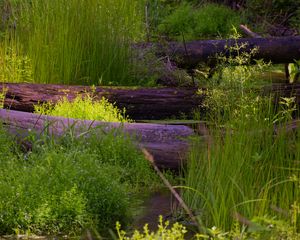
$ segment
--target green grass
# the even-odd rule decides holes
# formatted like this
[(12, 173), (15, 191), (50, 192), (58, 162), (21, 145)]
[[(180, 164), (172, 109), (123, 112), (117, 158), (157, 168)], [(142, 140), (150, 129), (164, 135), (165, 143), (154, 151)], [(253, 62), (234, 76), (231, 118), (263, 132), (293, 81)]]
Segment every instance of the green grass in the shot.
[(9, 137), (1, 127), (0, 132), (0, 189), (0, 235), (13, 234), (63, 235), (65, 234), (79, 236), (83, 230), (87, 228), (97, 229), (101, 233), (107, 234), (108, 228), (113, 228), (117, 220), (127, 225), (133, 213), (133, 207), (137, 207), (139, 193), (142, 188), (154, 186), (157, 182), (149, 164), (135, 148), (129, 139), (116, 130), (107, 134), (102, 133), (101, 129), (90, 132), (89, 137), (84, 136), (76, 138), (71, 134), (67, 134), (61, 138), (55, 140), (45, 136), (41, 139), (37, 139), (32, 134), (33, 147), (31, 151), (22, 152), (11, 137)]
[[(142, 1), (130, 0), (92, 0), (87, 3), (85, 0), (36, 0), (16, 1), (8, 0), (9, 7), (6, 11), (10, 16), (7, 26), (6, 36), (2, 37), (0, 56), (2, 61), (8, 58), (13, 61), (25, 61), (27, 71), (32, 74), (32, 78), (17, 77), (13, 80), (8, 74), (4, 77), (8, 81), (33, 81), (39, 83), (51, 83), (97, 85), (133, 85), (138, 83), (130, 75), (132, 68), (131, 50), (130, 45), (142, 37)], [(8, 65), (12, 69), (25, 68), (21, 63)], [(13, 29), (12, 24), (17, 26)], [(0, 64), (4, 68), (5, 66)]]
[[(232, 114), (233, 118), (228, 120), (224, 127), (210, 128), (211, 144), (195, 142), (190, 155), (184, 185), (189, 188), (184, 194), (185, 199), (193, 210), (199, 213), (199, 219), (208, 227), (216, 226), (226, 231), (230, 231), (238, 220), (233, 217), (236, 212), (250, 220), (255, 217), (276, 216), (285, 220), (294, 227), (295, 232), (299, 231), (299, 218), (300, 212), (296, 211), (296, 221), (292, 222), (292, 215), (291, 210), (293, 205), (299, 206), (300, 192), (300, 170), (299, 166), (300, 150), (299, 132), (288, 132), (282, 131), (274, 135), (274, 123), (277, 119), (284, 123), (290, 116), (290, 112), (286, 111), (279, 114), (273, 114), (271, 102), (258, 101), (256, 105), (251, 106), (256, 109), (251, 113), (247, 110), (239, 113), (238, 118)], [(285, 218), (273, 210), (272, 206), (283, 210), (288, 214)]]
[[(287, 235), (294, 236), (289, 239), (295, 239), (300, 230), (300, 213), (299, 209), (300, 189), (300, 169), (299, 165), (300, 153), (300, 141), (299, 137), (300, 129), (293, 131), (275, 131), (275, 126), (284, 125), (295, 117), (297, 108), (294, 98), (281, 98), (279, 107), (274, 107), (273, 97), (264, 97), (256, 90), (262, 80), (258, 74), (263, 70), (269, 68), (269, 64), (265, 64), (260, 61), (254, 66), (243, 66), (248, 62), (255, 50), (245, 54), (239, 53), (243, 46), (236, 45), (228, 50), (238, 52), (237, 57), (221, 58), (218, 71), (207, 84), (206, 97), (204, 104), (207, 110), (206, 117), (208, 124), (206, 131), (209, 136), (204, 139), (192, 141), (192, 146), (183, 181), (183, 195), (185, 200), (198, 217), (204, 228), (211, 229), (221, 233), (228, 232), (229, 239), (282, 239), (288, 239)], [(276, 227), (283, 229), (283, 233), (277, 234)], [(272, 230), (268, 225), (276, 225)]]

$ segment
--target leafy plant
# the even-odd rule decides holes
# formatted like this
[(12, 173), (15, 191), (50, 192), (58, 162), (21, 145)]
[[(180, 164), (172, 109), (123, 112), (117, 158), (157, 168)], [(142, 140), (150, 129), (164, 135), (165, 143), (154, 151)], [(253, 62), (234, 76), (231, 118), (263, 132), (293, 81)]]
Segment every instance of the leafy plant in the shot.
[(167, 35), (179, 38), (181, 41), (183, 36), (187, 39), (190, 39), (194, 37), (193, 34), (193, 29), (195, 25), (194, 20), (194, 12), (193, 8), (190, 4), (184, 3), (183, 3), (176, 9), (169, 16), (165, 18), (162, 24), (158, 26), (158, 30), (163, 33), (167, 34)]
[(186, 228), (182, 225), (178, 223), (173, 224), (172, 227), (168, 221), (164, 222), (162, 216), (159, 217), (158, 230), (155, 232), (151, 232), (149, 229), (147, 224), (145, 225), (143, 229), (143, 233), (140, 232), (136, 230), (132, 236), (131, 237), (127, 237), (125, 231), (121, 230), (121, 226), (119, 222), (117, 222), (116, 227), (117, 232), (118, 236), (118, 239), (123, 240), (127, 240), (134, 239), (138, 240), (147, 239), (154, 239), (152, 240), (159, 239), (169, 239), (180, 240), (184, 240), (185, 234), (187, 232)]
[(182, 40), (182, 36), (187, 40), (202, 38), (213, 37), (218, 37), (222, 36), (225, 37), (229, 35), (232, 28), (232, 26), (237, 26), (241, 21), (241, 17), (235, 12), (229, 8), (225, 6), (211, 3), (204, 4), (197, 8), (189, 3), (184, 2), (168, 16), (166, 17), (158, 27), (159, 32), (167, 35), (172, 38)]
[(236, 27), (241, 23), (242, 19), (240, 15), (229, 8), (223, 5), (211, 4), (205, 4), (195, 12), (195, 23), (196, 21), (195, 30), (195, 35), (198, 37), (206, 36), (207, 37), (227, 37), (231, 32), (232, 27)]
[[(240, 121), (241, 114), (250, 117), (256, 115), (257, 107), (254, 107), (261, 102), (268, 102), (268, 99), (258, 95), (256, 89), (263, 84), (266, 83), (258, 78), (259, 74), (268, 68), (270, 64), (265, 63), (260, 60), (256, 60), (256, 64), (252, 64), (253, 58), (259, 49), (253, 47), (249, 52), (247, 49), (247, 43), (239, 44), (237, 40), (240, 36), (234, 27), (232, 30), (231, 40), (226, 47), (226, 52), (216, 56), (217, 63), (212, 77), (206, 81), (207, 90), (204, 92), (207, 96), (207, 97), (203, 105), (207, 108), (208, 112), (207, 116), (209, 121), (212, 121), (216, 124), (224, 124), (228, 119)], [(201, 89), (199, 93), (203, 93)]]
[(127, 224), (134, 208), (138, 206), (137, 201), (139, 190), (145, 186), (149, 189), (156, 184), (155, 176), (151, 170), (149, 164), (136, 149), (127, 137), (116, 131), (105, 134), (100, 130), (89, 131), (89, 138), (86, 134), (75, 138), (71, 128), (62, 138), (54, 140), (46, 135), (32, 143), (32, 150), (25, 153), (21, 152), (10, 137), (1, 129), (0, 148), (0, 169), (1, 173), (0, 180), (0, 234), (27, 233), (33, 234), (56, 235), (78, 235), (86, 228), (94, 228), (107, 235), (107, 229), (117, 221)]
[(107, 100), (103, 97), (100, 101), (96, 101), (88, 93), (83, 96), (78, 95), (73, 101), (69, 101), (67, 97), (65, 97), (54, 105), (50, 103), (46, 103), (39, 105), (34, 106), (36, 113), (45, 114), (43, 115), (60, 116), (70, 118), (82, 119), (91, 120), (95, 120), (111, 122), (126, 122), (131, 121), (126, 118), (126, 113), (124, 108), (122, 113), (121, 111)]
[(2, 41), (2, 45), (0, 42), (0, 81), (3, 82), (32, 82), (33, 80), (33, 74), (31, 61), (28, 56), (21, 55), (15, 48), (14, 46), (9, 46), (8, 43), (3, 43)]

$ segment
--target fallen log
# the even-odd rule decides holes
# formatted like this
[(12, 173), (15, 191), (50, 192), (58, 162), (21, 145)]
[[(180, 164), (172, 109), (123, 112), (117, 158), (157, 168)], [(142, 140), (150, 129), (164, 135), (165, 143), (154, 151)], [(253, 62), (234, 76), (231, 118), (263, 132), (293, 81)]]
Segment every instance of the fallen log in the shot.
[(177, 88), (134, 88), (100, 87), (96, 87), (95, 89), (85, 86), (71, 86), (61, 85), (39, 84), (31, 84), (21, 83), (17, 84), (11, 83), (0, 84), (0, 91), (1, 93), (3, 88), (6, 89), (6, 94), (4, 103), (4, 107), (13, 110), (28, 112), (33, 112), (35, 104), (49, 102), (55, 103), (64, 96), (67, 96), (70, 100), (75, 98), (79, 94), (89, 93), (97, 99), (104, 97), (121, 109), (125, 108), (127, 114), (130, 118), (135, 120), (150, 119), (162, 119), (169, 118), (173, 116), (177, 117), (183, 114), (190, 115), (192, 110), (193, 109), (201, 107), (204, 97), (203, 95), (196, 94), (198, 88), (187, 88), (183, 89)]
[[(49, 102), (55, 103), (66, 95), (71, 100), (79, 94), (91, 93), (97, 99), (104, 97), (121, 109), (125, 108), (129, 117), (135, 120), (156, 120), (169, 118), (173, 116), (177, 117), (185, 114), (187, 118), (193, 109), (203, 110), (202, 105), (205, 95), (198, 94), (196, 88), (139, 88), (135, 89), (125, 88), (97, 87), (94, 91), (91, 87), (83, 86), (51, 85), (46, 84), (4, 83), (0, 85), (0, 92), (2, 92), (3, 88), (7, 89), (6, 95), (4, 103), (4, 107), (8, 109), (29, 112), (33, 112), (35, 104)], [(274, 94), (277, 105), (281, 97), (295, 97), (296, 104), (300, 107), (300, 84), (275, 84), (263, 88), (262, 93), (264, 95)]]
[(139, 148), (144, 148), (152, 154), (155, 160), (156, 165), (162, 169), (168, 168), (166, 169), (178, 170), (185, 159), (189, 148), (188, 138), (194, 135), (194, 131), (190, 128), (182, 125), (147, 124), (143, 123), (115, 123), (95, 121), (70, 119), (66, 118), (41, 115), (4, 109), (0, 109), (0, 120), (9, 133), (15, 136), (19, 139), (25, 139), (29, 134), (36, 133), (38, 137), (45, 133), (55, 137), (63, 135), (68, 129), (72, 128), (72, 130), (76, 136), (91, 129), (100, 127), (102, 131), (107, 132), (113, 129), (119, 129), (127, 135), (130, 136)]
[(218, 40), (203, 40), (187, 42), (185, 44), (177, 42), (172, 42), (164, 44), (158, 44), (154, 43), (150, 44), (143, 44), (137, 45), (141, 48), (153, 48), (158, 55), (168, 55), (179, 67), (186, 68), (195, 68), (200, 62), (205, 62), (209, 65), (215, 66), (217, 60), (215, 56), (222, 54), (227, 56), (237, 54), (236, 52), (229, 51), (230, 47), (238, 45), (246, 44), (247, 46), (239, 51), (249, 52), (254, 48), (258, 48), (258, 52), (251, 57), (254, 59), (262, 59), (268, 62), (270, 61), (275, 64), (284, 63), (293, 63), (295, 59), (300, 59), (300, 36), (292, 36), (288, 37), (249, 38)]

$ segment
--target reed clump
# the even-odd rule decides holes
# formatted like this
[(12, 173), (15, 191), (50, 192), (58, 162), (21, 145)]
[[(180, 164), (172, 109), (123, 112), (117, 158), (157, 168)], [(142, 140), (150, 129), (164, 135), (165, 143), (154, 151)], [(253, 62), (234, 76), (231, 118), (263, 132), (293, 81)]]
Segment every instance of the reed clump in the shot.
[[(14, 54), (21, 60), (26, 62), (27, 72), (32, 72), (31, 81), (39, 83), (51, 83), (95, 85), (134, 85), (134, 81), (130, 74), (132, 63), (130, 46), (133, 42), (141, 37), (142, 16), (141, 11), (141, 1), (99, 0), (55, 0), (51, 1), (43, 0), (34, 0), (16, 1), (6, 0), (7, 7), (6, 11), (8, 16), (2, 38), (0, 59), (8, 59), (7, 50), (12, 49)], [(27, 81), (28, 79), (21, 78), (12, 81)], [(13, 68), (21, 66), (9, 65)]]

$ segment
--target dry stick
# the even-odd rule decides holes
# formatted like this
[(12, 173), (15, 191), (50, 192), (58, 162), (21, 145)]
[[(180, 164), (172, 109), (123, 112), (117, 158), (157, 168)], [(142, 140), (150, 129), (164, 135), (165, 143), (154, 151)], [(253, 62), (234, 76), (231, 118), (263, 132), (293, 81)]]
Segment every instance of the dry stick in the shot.
[(238, 212), (234, 212), (236, 213), (233, 213), (233, 217), (240, 223), (243, 225), (247, 226), (249, 227), (254, 225), (254, 223), (250, 221), (250, 220), (243, 216), (239, 213)]
[(246, 35), (247, 35), (254, 38), (262, 38), (262, 36), (252, 31), (245, 25), (242, 25), (241, 23), (240, 28)]
[(206, 229), (202, 227), (202, 225), (194, 215), (184, 201), (176, 191), (174, 188), (155, 164), (153, 156), (144, 148), (142, 148), (142, 151), (146, 159), (150, 162), (154, 169), (162, 180), (163, 182), (168, 188), (174, 196), (183, 209), (184, 209), (189, 216), (197, 225), (199, 229), (200, 230), (204, 230)]

